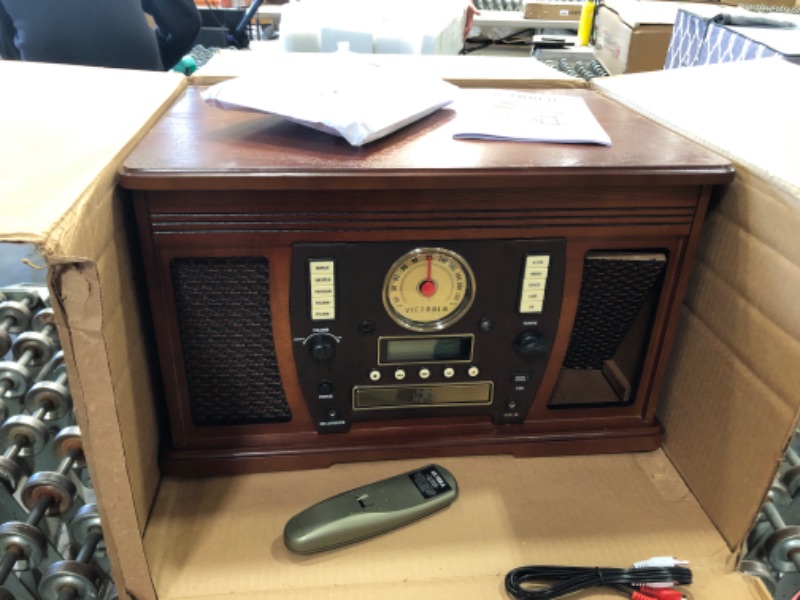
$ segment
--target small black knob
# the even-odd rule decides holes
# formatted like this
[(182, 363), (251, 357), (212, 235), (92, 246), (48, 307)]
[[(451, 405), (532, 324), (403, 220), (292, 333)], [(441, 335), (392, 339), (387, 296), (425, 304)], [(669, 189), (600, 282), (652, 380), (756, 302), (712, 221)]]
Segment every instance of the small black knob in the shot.
[(363, 335), (372, 335), (376, 330), (376, 325), (373, 321), (369, 320), (365, 320), (358, 324), (358, 328), (359, 332)]
[(323, 334), (315, 334), (309, 339), (308, 344), (309, 350), (313, 359), (321, 364), (329, 361), (335, 356), (335, 341), (331, 336)]
[(546, 352), (547, 348), (546, 342), (542, 333), (534, 330), (525, 330), (518, 335), (513, 345), (514, 349), (524, 355), (532, 355)]
[(493, 330), (495, 325), (494, 320), (490, 317), (482, 317), (478, 322), (478, 328), (481, 333), (489, 333)]

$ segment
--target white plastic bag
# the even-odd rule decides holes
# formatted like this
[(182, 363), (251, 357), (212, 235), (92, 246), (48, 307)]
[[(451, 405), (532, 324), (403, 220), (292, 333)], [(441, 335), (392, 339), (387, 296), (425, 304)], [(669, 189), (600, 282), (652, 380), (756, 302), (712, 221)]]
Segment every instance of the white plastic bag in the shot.
[(385, 136), (436, 111), (453, 102), (459, 89), (440, 79), (395, 66), (388, 67), (377, 64), (372, 57), (344, 52), (317, 55), (318, 61), (303, 60), (303, 73), (292, 67), (293, 60), (280, 58), (280, 63), (267, 74), (240, 77), (214, 85), (202, 93), (205, 101), (220, 108), (252, 110), (274, 114), (313, 128), (345, 138), (352, 146), (361, 146)]

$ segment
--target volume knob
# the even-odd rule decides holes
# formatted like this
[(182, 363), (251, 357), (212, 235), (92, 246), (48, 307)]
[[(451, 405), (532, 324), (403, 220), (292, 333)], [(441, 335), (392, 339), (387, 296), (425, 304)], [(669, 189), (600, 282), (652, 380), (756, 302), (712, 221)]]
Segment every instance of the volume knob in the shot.
[(335, 341), (331, 336), (323, 334), (315, 334), (309, 338), (308, 343), (309, 351), (312, 357), (316, 362), (323, 363), (329, 362), (334, 357), (336, 349), (335, 346)]
[(530, 355), (544, 353), (547, 349), (547, 344), (542, 333), (534, 330), (525, 330), (518, 335), (513, 344), (514, 349), (524, 355)]

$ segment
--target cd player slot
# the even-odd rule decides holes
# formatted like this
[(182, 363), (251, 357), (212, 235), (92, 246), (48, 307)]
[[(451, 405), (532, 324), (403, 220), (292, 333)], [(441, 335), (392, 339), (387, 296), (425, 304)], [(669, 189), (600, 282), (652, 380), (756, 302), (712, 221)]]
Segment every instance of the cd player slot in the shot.
[(366, 410), (408, 408), (460, 406), (471, 405), (487, 405), (492, 403), (492, 382), (477, 382), (466, 384), (447, 384), (423, 386), (411, 386), (355, 387), (353, 391), (353, 410)]

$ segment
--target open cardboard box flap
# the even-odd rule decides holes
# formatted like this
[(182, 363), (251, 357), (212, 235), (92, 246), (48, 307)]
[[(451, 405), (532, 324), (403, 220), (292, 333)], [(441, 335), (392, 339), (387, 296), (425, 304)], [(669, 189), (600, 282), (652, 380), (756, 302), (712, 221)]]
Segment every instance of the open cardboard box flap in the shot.
[[(793, 134), (800, 126), (795, 100), (800, 92), (800, 68), (777, 58), (607, 78), (594, 84), (597, 90), (731, 159), (737, 168), (737, 177), (723, 198), (714, 204), (707, 218), (693, 276), (687, 292), (660, 415), (666, 430), (665, 450), (732, 548), (741, 545), (752, 523), (753, 507), (763, 498), (786, 445), (797, 427), (800, 375), (794, 366), (800, 358), (800, 318), (793, 307), (800, 292), (800, 248), (796, 242), (800, 226), (800, 176), (795, 165), (800, 143)], [(762, 107), (765, 90), (769, 90), (769, 110)], [(742, 118), (756, 110), (759, 118)]]
[[(787, 189), (777, 195), (766, 182), (761, 191), (771, 200), (757, 211), (739, 179), (731, 189), (737, 201), (720, 203), (708, 222), (730, 225), (734, 232), (709, 238), (703, 251), (703, 268), (713, 257), (733, 254), (764, 280), (746, 284), (721, 305), (718, 291), (693, 282), (670, 374), (663, 414), (668, 436), (666, 449), (644, 454), (516, 459), (505, 456), (437, 459), (458, 477), (462, 495), (451, 507), (412, 526), (356, 546), (306, 558), (288, 554), (281, 541), (282, 527), (290, 515), (332, 494), (418, 466), (421, 460), (338, 465), (329, 469), (190, 480), (160, 477), (157, 453), (157, 406), (150, 370), (155, 361), (148, 339), (148, 329), (126, 204), (114, 186), (114, 172), (123, 156), (186, 85), (175, 75), (0, 62), (0, 74), (7, 89), (20, 90), (0, 117), (5, 138), (0, 189), (5, 216), (0, 231), (2, 241), (36, 243), (50, 270), (49, 281), (68, 362), (70, 381), (120, 596), (140, 599), (307, 598), (505, 597), (501, 584), (507, 570), (528, 563), (623, 566), (655, 554), (670, 554), (691, 560), (696, 582), (691, 588), (696, 599), (744, 600), (769, 597), (759, 582), (733, 572), (739, 545), (754, 518), (796, 420), (798, 398), (791, 396), (800, 336), (791, 299), (798, 296), (797, 258), (782, 241), (798, 219)], [(748, 353), (755, 330), (764, 338), (760, 351), (777, 339), (779, 356)], [(747, 229), (732, 224), (722, 209), (750, 215)], [(731, 309), (737, 323), (713, 324)], [(747, 264), (763, 250), (772, 261)]]
[(154, 73), (0, 60), (0, 79), (4, 83), (0, 124), (4, 142), (0, 148), (0, 196), (3, 208), (0, 242), (34, 244), (48, 270), (48, 285), (68, 366), (70, 386), (103, 522), (107, 524), (106, 541), (118, 585), (125, 590), (124, 577), (149, 579), (148, 570), (124, 542), (141, 538), (159, 477), (155, 468), (157, 436), (148, 364), (151, 359), (144, 352), (141, 314), (133, 279), (125, 202), (120, 201), (115, 185), (116, 170), (122, 159), (186, 86), (186, 78), (175, 73)]

